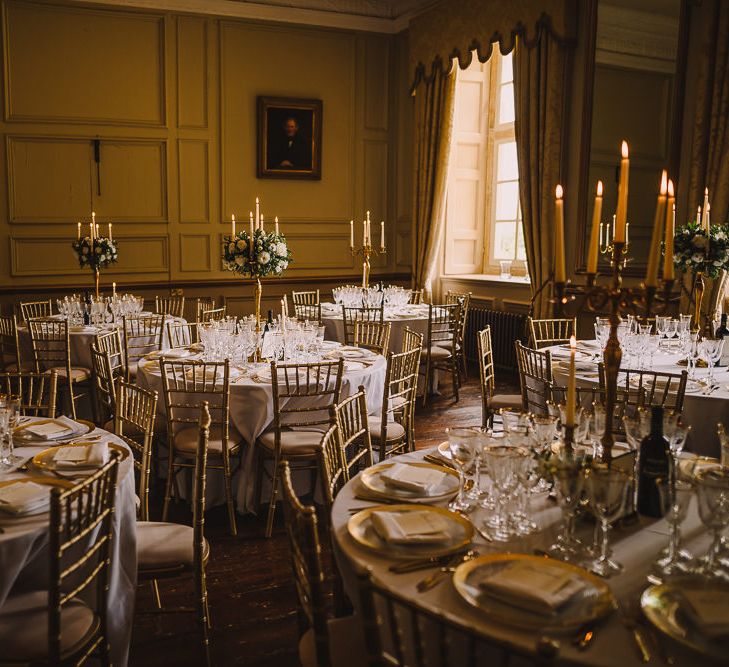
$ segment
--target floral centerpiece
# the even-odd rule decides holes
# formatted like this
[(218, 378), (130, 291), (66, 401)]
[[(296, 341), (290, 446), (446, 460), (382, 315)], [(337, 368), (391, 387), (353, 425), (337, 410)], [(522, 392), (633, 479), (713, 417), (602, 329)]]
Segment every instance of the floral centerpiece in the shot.
[(72, 242), (72, 248), (76, 252), (78, 259), (80, 268), (90, 267), (93, 270), (95, 279), (95, 286), (96, 296), (99, 297), (99, 288), (100, 270), (107, 267), (112, 264), (117, 262), (118, 258), (118, 251), (116, 242), (110, 237), (97, 236), (99, 235), (81, 237), (79, 233), (78, 239)]
[(729, 269), (729, 234), (725, 226), (712, 225), (709, 231), (695, 222), (691, 222), (676, 232), (674, 239), (674, 264), (679, 270), (702, 274), (714, 279), (719, 277), (722, 271)]

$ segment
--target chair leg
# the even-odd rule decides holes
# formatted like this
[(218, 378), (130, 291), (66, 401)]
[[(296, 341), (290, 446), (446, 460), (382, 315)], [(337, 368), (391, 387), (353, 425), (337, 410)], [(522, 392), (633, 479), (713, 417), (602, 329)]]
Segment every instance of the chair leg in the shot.
[(265, 535), (267, 538), (271, 538), (277, 498), (278, 476), (278, 467), (279, 457), (275, 456), (273, 463), (271, 485), (271, 496), (270, 496)]
[(69, 378), (68, 383), (69, 396), (70, 408), (71, 416), (73, 420), (76, 420), (77, 415), (76, 414), (76, 410), (74, 394), (73, 389), (73, 382), (71, 378)]
[(454, 356), (451, 363), (451, 370), (453, 381), (453, 390), (455, 402), (459, 402), (459, 396), (458, 367), (457, 360), (455, 356)]
[(168, 472), (165, 484), (165, 488), (162, 515), (162, 521), (167, 521), (169, 507), (169, 503), (171, 498), (174, 469), (174, 454), (171, 441), (168, 449)]
[(232, 479), (229, 456), (227, 450), (223, 455), (223, 466), (225, 489), (227, 509), (228, 513), (231, 533), (234, 536), (238, 535), (237, 534), (236, 511), (234, 505), (232, 490)]
[(157, 579), (150, 581), (150, 585), (155, 603), (158, 609), (162, 609), (161, 599)]
[(210, 626), (210, 618), (207, 598), (207, 594), (205, 576), (204, 571), (201, 577), (196, 577), (196, 596), (197, 608), (196, 612), (201, 634), (203, 652), (206, 666), (212, 665), (209, 634)]
[(425, 366), (424, 371), (424, 383), (423, 404), (423, 408), (427, 407), (430, 390), (430, 379), (431, 369), (429, 359), (426, 358)]
[(254, 491), (253, 495), (254, 511), (257, 513), (261, 505), (262, 493), (262, 484), (264, 471), (263, 467), (265, 464), (265, 457), (261, 454), (260, 449), (255, 452), (256, 474), (254, 482)]

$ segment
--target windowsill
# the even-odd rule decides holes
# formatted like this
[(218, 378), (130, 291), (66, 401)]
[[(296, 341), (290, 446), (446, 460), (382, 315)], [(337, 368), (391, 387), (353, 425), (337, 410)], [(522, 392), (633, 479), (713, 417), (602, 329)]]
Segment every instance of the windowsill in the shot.
[(527, 287), (530, 286), (530, 281), (522, 276), (513, 276), (509, 278), (503, 278), (497, 274), (454, 274), (452, 275), (445, 275), (441, 277), (445, 279), (465, 280), (477, 282), (496, 283), (503, 285), (523, 286)]

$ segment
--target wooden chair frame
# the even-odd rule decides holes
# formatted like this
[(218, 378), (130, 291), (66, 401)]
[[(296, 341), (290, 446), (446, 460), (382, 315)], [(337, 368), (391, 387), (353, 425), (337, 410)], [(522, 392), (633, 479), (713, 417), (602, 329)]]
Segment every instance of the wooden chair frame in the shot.
[(295, 307), (298, 305), (320, 305), (320, 291), (318, 290), (302, 291), (292, 291), (291, 298), (292, 296), (292, 303)]
[(32, 319), (45, 318), (49, 318), (53, 313), (52, 299), (45, 301), (21, 302), (20, 307), (21, 317), (26, 324)]
[(227, 315), (227, 304), (219, 307), (211, 309), (204, 309), (200, 312), (199, 323), (207, 323), (224, 319)]
[(446, 297), (446, 303), (451, 304), (456, 303), (460, 304), (459, 318), (456, 343), (456, 352), (459, 371), (459, 380), (462, 374), (463, 379), (467, 379), (468, 375), (464, 343), (465, 333), (472, 294), (471, 292), (460, 292), (448, 290)]
[(547, 414), (548, 410), (547, 403), (552, 399), (552, 386), (553, 382), (551, 353), (547, 350), (543, 351), (529, 348), (517, 340), (515, 346), (522, 398), (522, 409), (537, 414)]
[[(460, 311), (461, 307), (460, 303), (429, 305), (428, 333), (425, 346), (424, 378), (425, 384), (423, 400), (423, 406), (427, 405), (429, 399), (431, 378), (433, 370), (440, 370), (451, 374), (453, 394), (456, 402), (459, 402), (459, 386), (457, 352), (458, 329), (461, 321)], [(447, 357), (436, 359), (432, 356), (437, 349), (445, 350), (449, 353)]]
[(56, 417), (56, 409), (58, 373), (55, 368), (49, 373), (22, 372), (18, 373), (0, 373), (0, 393), (20, 397), (20, 412), (22, 416), (28, 416), (52, 418)]
[(294, 304), (294, 310), (297, 320), (315, 322), (321, 327), (322, 321), (321, 303), (315, 304)]
[(186, 347), (199, 342), (199, 335), (198, 328), (199, 322), (191, 323), (184, 322), (184, 323), (170, 321), (166, 323), (167, 337), (171, 349)]
[(391, 322), (380, 322), (365, 320), (357, 320), (354, 322), (353, 343), (354, 346), (366, 349), (386, 357), (388, 352), (392, 325)]
[(155, 314), (162, 315), (167, 315), (173, 317), (182, 318), (184, 315), (184, 311), (185, 297), (181, 295), (165, 297), (155, 296)]
[(17, 326), (17, 319), (15, 315), (8, 316), (0, 316), (0, 369), (6, 372), (19, 372), (23, 370), (21, 358), (21, 351)]
[(350, 346), (354, 344), (354, 325), (357, 320), (375, 321), (380, 323), (384, 322), (384, 306), (374, 308), (354, 307), (349, 307), (342, 305), (343, 325), (345, 344)]
[(532, 319), (530, 316), (529, 323), (531, 341), (535, 348), (539, 349), (559, 344), (569, 343), (571, 336), (576, 336), (577, 327), (576, 318)]
[(355, 475), (351, 471), (365, 468), (374, 464), (374, 460), (368, 420), (365, 386), (360, 386), (358, 392), (331, 407), (331, 416), (337, 427), (337, 437), (345, 472), (345, 482)]
[(197, 322), (201, 321), (202, 312), (208, 310), (214, 310), (216, 307), (216, 301), (214, 297), (198, 297), (196, 300), (195, 321)]
[[(625, 369), (621, 368), (618, 377), (618, 387), (624, 389), (629, 393), (637, 394), (638, 398), (634, 399), (629, 395), (627, 406), (644, 407), (660, 406), (676, 412), (682, 412), (688, 375), (687, 370), (683, 370), (679, 373), (662, 372), (650, 370)], [(598, 364), (598, 373), (600, 389), (605, 389), (605, 371), (603, 361)], [(638, 378), (634, 382), (633, 378)]]
[(123, 321), (125, 364), (127, 371), (127, 380), (136, 375), (133, 371), (139, 360), (147, 354), (154, 351), (161, 351), (166, 317), (163, 313), (150, 316), (134, 317), (123, 316)]

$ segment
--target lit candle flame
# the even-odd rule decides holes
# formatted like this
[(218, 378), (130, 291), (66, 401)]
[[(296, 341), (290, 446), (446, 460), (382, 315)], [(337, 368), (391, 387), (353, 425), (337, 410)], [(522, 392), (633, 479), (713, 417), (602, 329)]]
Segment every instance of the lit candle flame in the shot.
[(597, 196), (602, 198), (603, 194), (603, 184), (601, 180), (598, 180), (597, 185)]
[(627, 142), (623, 139), (621, 146), (621, 154), (623, 158), (628, 158), (629, 154), (628, 150), (628, 146)]
[(668, 181), (668, 193), (669, 197), (674, 197), (675, 195), (674, 186), (673, 182), (670, 178)]
[(574, 335), (570, 337), (570, 346), (572, 349), (576, 348), (576, 338)]
[(668, 179), (666, 170), (663, 170), (662, 172), (660, 188), (660, 194), (664, 196), (666, 195), (667, 189), (667, 183)]
[(560, 183), (556, 186), (555, 195), (556, 193), (556, 198), (561, 200), (563, 197), (563, 189)]

